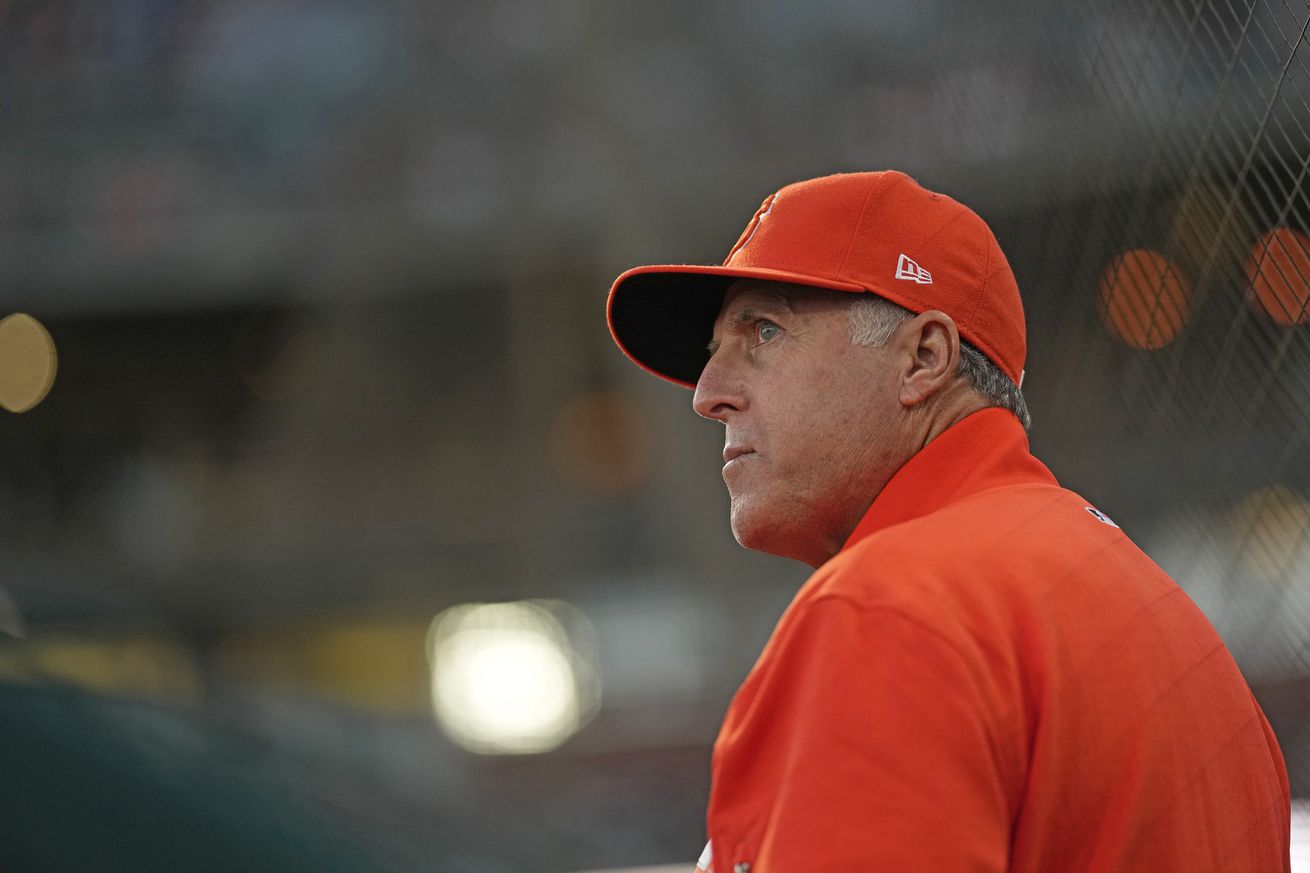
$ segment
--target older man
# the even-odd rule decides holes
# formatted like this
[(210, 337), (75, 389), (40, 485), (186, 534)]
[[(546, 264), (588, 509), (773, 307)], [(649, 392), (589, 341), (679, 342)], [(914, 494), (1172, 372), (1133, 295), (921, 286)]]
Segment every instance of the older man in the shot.
[(715, 747), (704, 868), (724, 873), (815, 873), (819, 871), (1266, 873), (1290, 870), (1288, 777), (1275, 738), (1226, 648), (1194, 603), (1103, 513), (1059, 483), (1028, 450), (1022, 383), (1026, 344), (1022, 305), (1012, 272), (987, 224), (963, 205), (891, 171), (830, 176), (785, 187), (764, 202), (721, 267), (645, 266), (619, 276), (609, 296), (610, 327), (620, 346), (638, 365), (695, 391), (693, 409), (725, 427), (724, 469), (734, 534), (743, 546), (807, 562), (817, 570), (799, 591), (730, 707)]

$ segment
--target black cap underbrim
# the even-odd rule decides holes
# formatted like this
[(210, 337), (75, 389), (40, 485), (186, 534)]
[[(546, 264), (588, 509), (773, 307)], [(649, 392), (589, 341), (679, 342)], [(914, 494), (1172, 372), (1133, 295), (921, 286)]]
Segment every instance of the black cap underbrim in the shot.
[(853, 292), (866, 290), (858, 285), (778, 270), (680, 265), (637, 267), (619, 276), (611, 290), (608, 303), (608, 323), (615, 341), (626, 355), (640, 366), (653, 374), (683, 387), (694, 388), (709, 357), (708, 344), (727, 289), (735, 280), (745, 278), (782, 282)]

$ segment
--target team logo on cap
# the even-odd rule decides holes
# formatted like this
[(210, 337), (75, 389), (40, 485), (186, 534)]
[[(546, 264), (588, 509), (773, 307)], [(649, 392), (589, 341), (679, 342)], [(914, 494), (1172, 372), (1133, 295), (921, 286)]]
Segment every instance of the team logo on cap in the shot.
[(768, 197), (757, 211), (737, 242), (729, 253), (724, 264), (731, 262), (736, 255), (750, 242), (758, 229), (760, 224), (772, 211), (779, 194), (775, 193)]
[(905, 254), (901, 253), (898, 260), (895, 276), (896, 279), (913, 281), (919, 284), (932, 284), (932, 278), (930, 273), (916, 262)]

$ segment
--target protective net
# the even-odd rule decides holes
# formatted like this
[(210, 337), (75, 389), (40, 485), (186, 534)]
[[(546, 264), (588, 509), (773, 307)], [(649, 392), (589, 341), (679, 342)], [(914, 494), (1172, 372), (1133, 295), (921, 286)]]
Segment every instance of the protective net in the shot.
[(1309, 6), (1277, 0), (1142, 0), (1069, 5), (1065, 39), (1052, 58), (1051, 72), (1092, 90), (1087, 103), (1102, 107), (1068, 129), (1070, 159), (1063, 182), (1070, 194), (1014, 247), (1013, 261), (1030, 305), (1030, 391), (1039, 414), (1032, 438), (1069, 485), (1106, 501), (1106, 508), (1179, 581), (1219, 629), (1267, 710), (1284, 747), (1296, 796), (1310, 789), (1310, 533), (1310, 140)]

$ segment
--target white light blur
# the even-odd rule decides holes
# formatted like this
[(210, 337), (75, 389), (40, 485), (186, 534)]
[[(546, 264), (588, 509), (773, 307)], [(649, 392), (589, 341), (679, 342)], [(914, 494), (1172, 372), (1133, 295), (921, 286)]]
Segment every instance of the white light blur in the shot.
[(1294, 800), (1292, 804), (1291, 821), (1291, 873), (1310, 873), (1310, 800)]
[(560, 616), (566, 617), (576, 633), (586, 633), (585, 619), (576, 611), (558, 602), (528, 601), (512, 603), (463, 605), (444, 611), (433, 622), (429, 636), (433, 707), (439, 724), (453, 741), (471, 751), (486, 754), (523, 754), (544, 752), (558, 747), (576, 732), (594, 712), (600, 695), (593, 668), (582, 646), (576, 645)]

